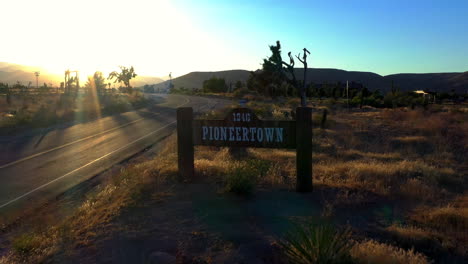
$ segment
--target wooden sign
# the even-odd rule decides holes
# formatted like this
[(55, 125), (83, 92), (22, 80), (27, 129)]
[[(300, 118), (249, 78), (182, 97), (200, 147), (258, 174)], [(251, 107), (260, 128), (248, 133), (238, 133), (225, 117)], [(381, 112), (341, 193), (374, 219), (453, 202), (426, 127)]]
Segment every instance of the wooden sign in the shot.
[(312, 190), (312, 129), (311, 108), (297, 108), (296, 113), (297, 121), (289, 121), (260, 120), (253, 111), (247, 108), (236, 108), (230, 111), (226, 116), (224, 120), (193, 120), (193, 110), (189, 107), (177, 109), (178, 162), (180, 176), (185, 179), (190, 179), (194, 174), (193, 155), (194, 145), (238, 147), (281, 148), (296, 149), (297, 177), (297, 191), (304, 192)]
[(272, 148), (296, 148), (296, 131), (295, 122), (287, 121), (265, 121), (258, 119), (254, 112), (247, 108), (237, 108), (229, 112), (224, 120), (193, 120), (193, 139), (195, 145), (223, 146), (236, 147), (249, 147)]

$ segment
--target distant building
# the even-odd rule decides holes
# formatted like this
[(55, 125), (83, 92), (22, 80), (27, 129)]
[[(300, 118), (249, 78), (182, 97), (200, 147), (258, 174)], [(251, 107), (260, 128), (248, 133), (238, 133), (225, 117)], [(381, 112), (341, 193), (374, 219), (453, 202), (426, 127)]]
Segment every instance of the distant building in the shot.
[(422, 95), (424, 98), (429, 97), (430, 97), (430, 94), (425, 92), (426, 91), (421, 90), (417, 90), (413, 92), (419, 95)]
[(422, 90), (416, 90), (418, 91), (414, 91), (414, 93), (419, 94), (421, 94), (425, 96), (430, 94), (428, 93), (427, 93)]
[(417, 94), (417, 95), (421, 95), (426, 100), (427, 98), (428, 102), (434, 101), (435, 103), (435, 95), (431, 95), (431, 94), (426, 92), (422, 90), (417, 90), (413, 92)]

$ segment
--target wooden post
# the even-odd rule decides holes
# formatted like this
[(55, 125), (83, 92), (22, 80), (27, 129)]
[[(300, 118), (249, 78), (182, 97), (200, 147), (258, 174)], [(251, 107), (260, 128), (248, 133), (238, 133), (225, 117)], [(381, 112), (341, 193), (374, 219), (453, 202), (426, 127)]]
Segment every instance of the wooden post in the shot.
[(321, 129), (324, 129), (326, 124), (327, 118), (327, 109), (323, 109), (323, 112), (321, 122)]
[(194, 155), (193, 132), (193, 109), (190, 107), (182, 107), (177, 109), (177, 137), (178, 159), (178, 163), (179, 175), (181, 180), (189, 180), (193, 178), (194, 174)]
[(296, 110), (296, 158), (297, 174), (296, 191), (301, 192), (308, 192), (312, 191), (312, 116), (312, 109), (307, 107), (298, 107)]

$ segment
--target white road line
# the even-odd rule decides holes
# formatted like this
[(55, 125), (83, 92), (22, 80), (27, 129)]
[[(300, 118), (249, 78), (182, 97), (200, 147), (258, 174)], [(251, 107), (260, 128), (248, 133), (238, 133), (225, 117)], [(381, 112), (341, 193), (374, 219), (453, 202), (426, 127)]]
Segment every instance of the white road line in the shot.
[[(67, 173), (55, 179), (36, 188), (5, 203), (1, 205), (0, 204), (0, 209), (27, 196), (49, 185), (82, 169), (98, 161), (103, 159), (108, 156), (125, 148), (141, 140), (142, 139), (147, 137), (177, 122), (178, 121), (174, 121), (154, 131), (135, 140), (127, 144), (126, 145), (106, 154), (86, 164)], [(186, 98), (186, 102), (176, 107), (179, 107), (184, 105), (190, 102), (190, 100)]]
[[(77, 143), (81, 142), (100, 135), (113, 131), (132, 124), (142, 120), (146, 118), (141, 118), (136, 120), (135, 120), (117, 127), (100, 132), (96, 134), (85, 137), (65, 144), (37, 153), (26, 157), (9, 163), (4, 164), (0, 166), (0, 169), (3, 169), (19, 163), (48, 153), (53, 151), (58, 150)], [(176, 106), (176, 108), (181, 106), (187, 104), (190, 100), (186, 98), (186, 102), (178, 106)], [(151, 113), (157, 115), (160, 113)]]

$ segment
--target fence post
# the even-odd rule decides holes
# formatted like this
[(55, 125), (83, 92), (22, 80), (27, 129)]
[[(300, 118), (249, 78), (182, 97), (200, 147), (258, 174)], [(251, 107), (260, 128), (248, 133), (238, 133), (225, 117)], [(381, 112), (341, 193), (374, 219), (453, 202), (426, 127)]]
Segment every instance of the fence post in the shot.
[(179, 176), (181, 180), (189, 180), (193, 179), (194, 173), (194, 156), (193, 133), (193, 109), (190, 107), (182, 107), (177, 109), (177, 140), (178, 158), (178, 162)]
[(296, 110), (296, 159), (297, 173), (296, 192), (308, 192), (312, 191), (312, 109), (307, 107), (298, 107)]

